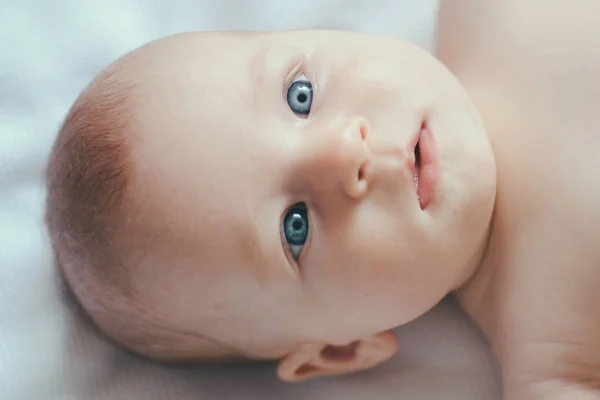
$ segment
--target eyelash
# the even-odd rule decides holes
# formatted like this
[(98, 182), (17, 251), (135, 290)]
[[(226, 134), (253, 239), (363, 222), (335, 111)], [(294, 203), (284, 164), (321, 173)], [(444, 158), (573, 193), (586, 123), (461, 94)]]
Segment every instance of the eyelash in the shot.
[(309, 76), (310, 73), (307, 74), (305, 66), (305, 61), (297, 62), (293, 67), (289, 69), (285, 76), (284, 81), (282, 93), (282, 97), (284, 101), (284, 104), (287, 104), (287, 93), (291, 86), (298, 78), (303, 76), (311, 83), (313, 91), (313, 109), (316, 102), (316, 97), (314, 94), (319, 92), (319, 88), (313, 77)]
[(296, 78), (304, 73), (304, 62), (297, 62), (293, 67), (288, 70), (285, 76), (283, 88), (284, 98), (287, 91)]

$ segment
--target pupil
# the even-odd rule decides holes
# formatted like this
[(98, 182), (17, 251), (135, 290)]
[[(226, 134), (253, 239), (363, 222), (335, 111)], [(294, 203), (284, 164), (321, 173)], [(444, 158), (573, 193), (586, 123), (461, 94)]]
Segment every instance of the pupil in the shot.
[(300, 220), (294, 220), (292, 224), (293, 229), (298, 230), (300, 230), (303, 226), (303, 222)]
[(307, 98), (307, 95), (303, 93), (302, 93), (298, 95), (297, 100), (301, 103), (302, 103), (306, 102)]

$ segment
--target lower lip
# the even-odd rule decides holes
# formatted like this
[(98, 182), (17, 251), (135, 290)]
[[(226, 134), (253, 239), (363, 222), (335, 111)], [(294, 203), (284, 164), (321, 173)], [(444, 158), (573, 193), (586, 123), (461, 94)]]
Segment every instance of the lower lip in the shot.
[(437, 148), (434, 137), (428, 127), (424, 125), (419, 134), (418, 139), (420, 154), (420, 166), (418, 172), (415, 166), (414, 177), (414, 185), (421, 209), (424, 210), (432, 203), (438, 179), (439, 171), (439, 165), (438, 161)]

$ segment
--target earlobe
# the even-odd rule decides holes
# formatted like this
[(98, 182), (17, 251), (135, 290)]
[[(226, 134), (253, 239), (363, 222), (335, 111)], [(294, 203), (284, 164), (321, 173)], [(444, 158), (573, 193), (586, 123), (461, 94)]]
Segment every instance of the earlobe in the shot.
[(393, 357), (397, 350), (397, 337), (392, 331), (387, 331), (343, 345), (333, 345), (318, 343), (303, 345), (280, 360), (277, 371), (279, 378), (287, 382), (296, 382), (319, 376), (346, 374), (370, 368), (386, 361)]

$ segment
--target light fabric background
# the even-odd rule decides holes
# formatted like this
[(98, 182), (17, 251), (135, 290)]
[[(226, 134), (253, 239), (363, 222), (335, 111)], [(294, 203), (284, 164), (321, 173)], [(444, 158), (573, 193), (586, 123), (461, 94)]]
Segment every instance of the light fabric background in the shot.
[(437, 2), (433, 0), (181, 0), (111, 0), (95, 1), (73, 0), (0, 0), (0, 399), (9, 400), (144, 399), (391, 399), (497, 399), (499, 391), (497, 366), (479, 334), (458, 311), (452, 300), (448, 300), (421, 319), (398, 330), (400, 338), (400, 353), (390, 362), (369, 372), (338, 378), (323, 379), (299, 385), (286, 385), (276, 381), (272, 365), (217, 368), (173, 369), (147, 363), (113, 348), (94, 332), (73, 310), (61, 294), (43, 224), (43, 171), (50, 146), (62, 119), (79, 92), (101, 68), (122, 54), (152, 39), (187, 30), (317, 28), (337, 28), (383, 33), (407, 38), (430, 50), (433, 45)]

